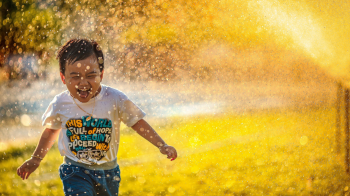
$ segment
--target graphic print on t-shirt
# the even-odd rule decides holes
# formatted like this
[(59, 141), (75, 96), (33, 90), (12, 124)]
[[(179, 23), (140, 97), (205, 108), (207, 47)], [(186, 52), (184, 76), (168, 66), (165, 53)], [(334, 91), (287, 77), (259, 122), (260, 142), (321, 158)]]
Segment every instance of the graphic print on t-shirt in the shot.
[(66, 135), (69, 141), (68, 146), (71, 151), (77, 158), (81, 160), (85, 160), (89, 162), (95, 162), (102, 159), (106, 154), (110, 147), (111, 136), (112, 132), (112, 121), (108, 119), (92, 118), (87, 121), (88, 115), (80, 118), (74, 119), (69, 119), (66, 123), (66, 129), (67, 127)]

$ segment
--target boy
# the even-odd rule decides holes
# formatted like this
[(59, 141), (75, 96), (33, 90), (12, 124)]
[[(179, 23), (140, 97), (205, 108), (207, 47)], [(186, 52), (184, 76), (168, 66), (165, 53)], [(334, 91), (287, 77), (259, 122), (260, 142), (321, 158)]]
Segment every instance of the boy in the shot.
[(48, 107), (42, 118), (45, 129), (33, 154), (30, 159), (26, 161), (17, 169), (17, 173), (23, 180), (28, 178), (37, 168), (48, 151), (54, 143), (55, 138), (59, 135), (58, 144), (59, 151), (64, 158), (64, 162), (59, 169), (65, 195), (117, 195), (119, 190), (120, 172), (116, 157), (119, 145), (119, 129), (121, 121), (136, 131), (140, 135), (159, 148), (162, 154), (166, 154), (169, 159), (174, 160), (178, 156), (175, 148), (166, 144), (147, 122), (143, 118), (146, 114), (121, 92), (110, 87), (100, 84), (103, 78), (104, 68), (104, 60), (102, 50), (96, 42), (84, 39), (71, 39), (59, 51), (57, 57), (59, 61), (61, 81), (66, 85), (68, 90), (56, 95)]

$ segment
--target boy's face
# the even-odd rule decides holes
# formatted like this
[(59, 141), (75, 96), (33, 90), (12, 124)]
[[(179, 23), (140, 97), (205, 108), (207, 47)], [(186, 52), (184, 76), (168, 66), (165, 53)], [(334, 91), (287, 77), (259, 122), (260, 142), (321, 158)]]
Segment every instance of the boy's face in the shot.
[(63, 83), (67, 86), (67, 88), (73, 97), (77, 99), (81, 102), (88, 102), (100, 89), (100, 83), (103, 77), (103, 72), (104, 71), (100, 72), (99, 65), (95, 56), (96, 55), (92, 55), (84, 60), (77, 61), (73, 64), (66, 65), (64, 74), (60, 73), (61, 79)]

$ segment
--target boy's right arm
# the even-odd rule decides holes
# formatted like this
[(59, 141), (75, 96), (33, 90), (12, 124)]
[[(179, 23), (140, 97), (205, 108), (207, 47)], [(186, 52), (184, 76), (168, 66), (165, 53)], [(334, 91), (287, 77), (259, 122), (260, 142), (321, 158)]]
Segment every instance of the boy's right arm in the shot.
[(54, 143), (57, 137), (60, 130), (60, 129), (54, 130), (56, 129), (52, 129), (46, 128), (43, 132), (40, 139), (38, 144), (32, 156), (32, 158), (26, 161), (17, 169), (17, 174), (23, 179), (21, 180), (28, 179), (29, 175), (37, 169), (40, 164), (41, 160), (47, 153)]

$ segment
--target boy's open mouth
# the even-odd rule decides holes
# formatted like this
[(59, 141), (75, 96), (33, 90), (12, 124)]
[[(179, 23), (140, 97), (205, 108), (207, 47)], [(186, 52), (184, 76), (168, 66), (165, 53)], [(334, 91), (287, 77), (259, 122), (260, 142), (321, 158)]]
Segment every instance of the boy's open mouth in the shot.
[(87, 89), (86, 88), (82, 89), (77, 89), (78, 93), (78, 95), (82, 98), (87, 98), (89, 95), (91, 91), (91, 88)]

